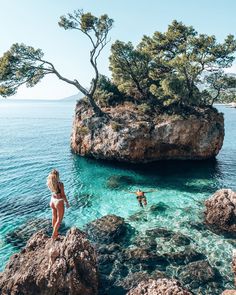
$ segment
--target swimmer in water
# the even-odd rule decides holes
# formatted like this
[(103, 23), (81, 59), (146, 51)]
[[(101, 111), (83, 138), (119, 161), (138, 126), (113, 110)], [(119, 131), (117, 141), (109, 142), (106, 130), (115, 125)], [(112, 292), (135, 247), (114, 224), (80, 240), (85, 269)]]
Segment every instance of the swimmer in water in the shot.
[(130, 191), (127, 192), (136, 194), (136, 198), (137, 198), (139, 204), (142, 208), (147, 205), (147, 200), (145, 194), (150, 192), (154, 192), (154, 190), (148, 191), (145, 192), (139, 189), (138, 190), (134, 192)]

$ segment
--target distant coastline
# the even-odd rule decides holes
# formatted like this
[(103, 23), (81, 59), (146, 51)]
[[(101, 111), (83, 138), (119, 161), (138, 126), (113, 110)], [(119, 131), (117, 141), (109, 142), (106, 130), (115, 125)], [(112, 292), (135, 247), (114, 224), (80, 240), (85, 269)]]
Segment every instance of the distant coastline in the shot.
[(41, 101), (45, 102), (48, 101), (53, 102), (53, 101), (57, 102), (62, 101), (66, 102), (67, 101), (76, 102), (76, 101), (81, 99), (82, 98), (81, 94), (76, 94), (74, 95), (62, 98), (55, 99), (45, 98), (27, 98), (11, 98), (11, 97), (0, 100), (1, 102), (8, 101), (15, 101), (13, 102), (20, 101), (37, 101), (37, 102)]
[(236, 108), (236, 103), (234, 102), (230, 103), (214, 103), (214, 106), (224, 106), (229, 107)]

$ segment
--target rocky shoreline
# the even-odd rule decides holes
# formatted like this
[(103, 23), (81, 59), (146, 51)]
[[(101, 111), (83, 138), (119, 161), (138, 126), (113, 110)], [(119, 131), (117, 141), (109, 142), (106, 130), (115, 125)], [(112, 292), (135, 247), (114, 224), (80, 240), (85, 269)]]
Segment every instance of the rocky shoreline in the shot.
[[(182, 233), (162, 227), (150, 228), (144, 232), (140, 232), (131, 226), (128, 220), (115, 215), (106, 215), (87, 224), (83, 232), (74, 228), (68, 230), (66, 236), (62, 236), (54, 243), (42, 229), (31, 237), (24, 248), (18, 253), (12, 256), (5, 269), (0, 275), (0, 294), (25, 295), (68, 294), (72, 295), (81, 294), (117, 295), (166, 294), (200, 294), (204, 295), (211, 294), (235, 294), (233, 290), (224, 291), (223, 284), (224, 279), (218, 269), (212, 266), (205, 254), (197, 251), (197, 240), (193, 239)], [(218, 191), (205, 202), (205, 217), (201, 225), (214, 231), (216, 227), (220, 230), (216, 234), (225, 234), (226, 230), (230, 236), (236, 229), (231, 224), (235, 223), (236, 213), (236, 193), (227, 189)], [(22, 240), (25, 234), (18, 230), (16, 235), (11, 235), (12, 239), (19, 239), (19, 233)], [(236, 275), (236, 258), (234, 254), (232, 268)]]
[(95, 117), (90, 107), (82, 100), (77, 103), (71, 139), (71, 145), (72, 151), (82, 156), (92, 157), (98, 159), (113, 160), (132, 163), (146, 163), (161, 160), (171, 160), (175, 159), (188, 160), (198, 160), (212, 158), (216, 156), (220, 150), (223, 144), (224, 134), (224, 120), (223, 115), (213, 108), (193, 109), (190, 114), (175, 114), (170, 115), (141, 110), (133, 105), (122, 105), (105, 110), (109, 116), (109, 119), (105, 117)]

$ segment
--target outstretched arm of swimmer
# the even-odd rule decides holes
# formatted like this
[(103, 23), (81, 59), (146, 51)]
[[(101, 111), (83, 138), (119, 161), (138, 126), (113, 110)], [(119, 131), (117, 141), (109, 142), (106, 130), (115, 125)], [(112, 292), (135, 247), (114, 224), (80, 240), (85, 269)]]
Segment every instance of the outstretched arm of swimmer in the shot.
[(61, 184), (61, 195), (64, 200), (66, 204), (66, 207), (69, 208), (70, 207), (69, 203), (65, 194), (64, 188), (64, 184), (62, 182)]

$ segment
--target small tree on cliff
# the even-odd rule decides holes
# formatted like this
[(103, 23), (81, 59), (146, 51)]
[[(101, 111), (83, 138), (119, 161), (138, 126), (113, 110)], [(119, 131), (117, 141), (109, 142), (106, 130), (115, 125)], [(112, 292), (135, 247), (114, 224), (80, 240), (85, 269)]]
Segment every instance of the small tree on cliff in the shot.
[(25, 83), (27, 87), (32, 87), (48, 74), (54, 74), (61, 80), (74, 86), (86, 96), (96, 115), (99, 116), (104, 114), (94, 100), (94, 94), (97, 86), (99, 75), (97, 64), (97, 60), (102, 50), (108, 42), (108, 34), (111, 29), (114, 21), (105, 14), (98, 18), (90, 13), (85, 13), (81, 10), (76, 10), (73, 14), (69, 14), (60, 18), (58, 25), (66, 30), (78, 30), (87, 36), (91, 42), (92, 48), (90, 52), (90, 62), (95, 72), (95, 76), (91, 83), (90, 89), (88, 90), (80, 84), (77, 79), (71, 80), (61, 75), (51, 62), (44, 60), (44, 54), (41, 49), (35, 49), (32, 47), (17, 43), (12, 45), (10, 49), (0, 58), (0, 95), (6, 97), (14, 94), (21, 85)]

